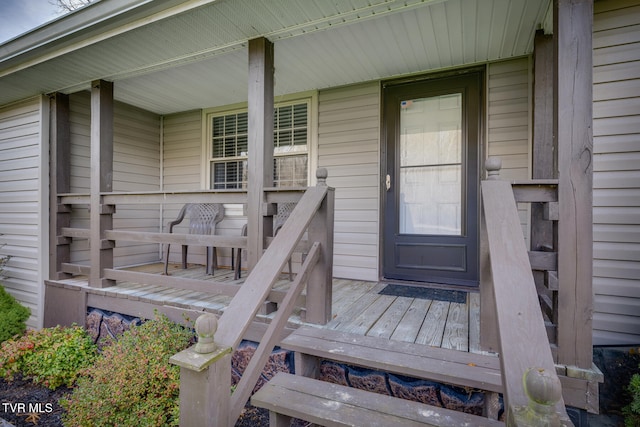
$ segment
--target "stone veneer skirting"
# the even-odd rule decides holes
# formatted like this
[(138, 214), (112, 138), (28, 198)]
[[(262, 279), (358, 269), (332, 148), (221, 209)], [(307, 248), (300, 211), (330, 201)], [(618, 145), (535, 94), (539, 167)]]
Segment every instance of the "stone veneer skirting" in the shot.
[[(461, 411), (482, 416), (485, 399), (485, 394), (480, 391), (462, 388), (424, 380), (420, 380), (363, 368), (345, 365), (324, 359), (320, 366), (320, 380), (423, 403), (434, 406)], [(98, 309), (89, 308), (85, 325), (89, 333), (100, 348), (106, 345), (132, 326), (142, 323), (143, 319)], [(295, 373), (293, 353), (276, 347), (270, 357), (253, 391), (258, 390), (278, 372)], [(232, 385), (237, 384), (259, 344), (249, 341), (243, 341), (232, 355)]]
[(346, 365), (327, 360), (320, 363), (321, 380), (329, 382), (414, 401), (434, 406), (460, 411), (477, 415), (482, 415), (485, 401), (485, 393), (481, 391), (452, 386), (440, 383), (406, 377), (368, 369)]
[(85, 327), (89, 334), (100, 349), (111, 342), (133, 325), (139, 325), (144, 321), (140, 318), (121, 314), (94, 308), (88, 308), (88, 313), (86, 319)]

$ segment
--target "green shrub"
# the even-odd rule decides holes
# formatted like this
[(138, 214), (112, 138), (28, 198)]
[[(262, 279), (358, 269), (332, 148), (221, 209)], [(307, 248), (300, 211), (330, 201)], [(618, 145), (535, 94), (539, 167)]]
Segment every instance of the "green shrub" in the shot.
[(26, 328), (26, 321), (30, 315), (30, 310), (18, 303), (19, 302), (0, 285), (0, 343), (1, 343), (17, 335), (23, 334)]
[(74, 384), (81, 370), (91, 365), (97, 356), (97, 349), (91, 338), (83, 328), (76, 326), (65, 328), (59, 327), (47, 328), (37, 331), (31, 330), (18, 339), (5, 341), (0, 348), (0, 376), (10, 381), (19, 373), (24, 377), (32, 379), (34, 383), (41, 384), (51, 389), (57, 388), (63, 385), (70, 387)]
[(61, 405), (68, 411), (63, 416), (64, 426), (155, 426), (178, 425), (179, 417), (179, 367), (169, 364), (169, 357), (189, 346), (194, 333), (174, 323), (163, 315), (127, 330), (116, 342), (104, 349), (102, 354), (78, 381), (73, 393), (67, 399), (61, 400)]
[(635, 427), (640, 426), (640, 374), (634, 374), (631, 378), (630, 382), (627, 389), (631, 395), (631, 403), (622, 410), (625, 416), (625, 427)]

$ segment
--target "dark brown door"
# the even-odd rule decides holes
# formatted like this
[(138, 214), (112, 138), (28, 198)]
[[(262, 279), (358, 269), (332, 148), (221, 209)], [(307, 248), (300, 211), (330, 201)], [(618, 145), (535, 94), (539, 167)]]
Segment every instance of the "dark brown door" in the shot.
[(482, 74), (477, 72), (458, 76), (432, 79), (399, 84), (387, 84), (384, 88), (384, 126), (386, 157), (386, 176), (384, 190), (383, 274), (387, 278), (425, 282), (465, 285), (478, 285), (479, 213), (478, 202), (480, 122)]

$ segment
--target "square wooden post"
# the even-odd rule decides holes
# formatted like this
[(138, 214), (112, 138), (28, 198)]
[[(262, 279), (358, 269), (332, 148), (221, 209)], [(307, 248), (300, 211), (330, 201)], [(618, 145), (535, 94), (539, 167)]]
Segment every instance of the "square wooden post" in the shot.
[(263, 209), (264, 195), (264, 188), (273, 186), (273, 127), (274, 97), (273, 93), (274, 77), (274, 51), (273, 44), (265, 38), (249, 40), (248, 119), (248, 206), (247, 213), (248, 233), (247, 252), (248, 266), (249, 272), (253, 269), (262, 255), (265, 245), (265, 236), (272, 235), (272, 217), (264, 215)]
[(534, 103), (533, 114), (532, 179), (549, 179), (557, 177), (557, 160), (556, 155), (557, 147), (553, 132), (554, 102), (553, 91), (554, 79), (554, 43), (553, 36), (544, 34), (543, 30), (537, 30), (534, 41)]
[[(321, 254), (318, 261), (311, 271), (307, 285), (307, 291), (306, 322), (318, 324), (326, 324), (331, 320), (332, 314), (333, 245), (334, 231), (334, 202), (335, 192), (333, 188), (328, 188), (325, 198), (308, 228), (308, 237), (310, 242), (321, 242)], [(317, 172), (318, 186), (326, 186), (327, 169), (319, 169)]]
[(593, 306), (592, 283), (593, 242), (592, 215), (593, 150), (592, 59), (593, 0), (554, 0), (554, 30), (556, 71), (554, 79), (555, 105), (554, 126), (558, 149), (558, 195), (559, 201), (558, 246), (558, 303), (560, 308), (558, 322), (558, 363), (588, 369), (592, 367), (592, 316)]
[(61, 205), (59, 201), (59, 194), (70, 192), (70, 178), (71, 162), (69, 108), (69, 99), (68, 95), (57, 93), (50, 96), (50, 191), (49, 195), (50, 211), (50, 228), (49, 241), (50, 249), (49, 278), (54, 280), (68, 278), (72, 275), (62, 272), (62, 264), (70, 262), (70, 249), (71, 239), (61, 236), (61, 228), (70, 227), (71, 217), (71, 207), (67, 205)]
[[(554, 47), (553, 36), (544, 34), (543, 30), (537, 30), (534, 41), (534, 95), (533, 118), (532, 171), (532, 179), (550, 179), (557, 178), (557, 146), (553, 131), (554, 103), (553, 91), (554, 75)], [(532, 251), (557, 251), (557, 222), (549, 220), (548, 211), (549, 205), (544, 203), (531, 203), (531, 232), (530, 247)], [(549, 315), (549, 319), (555, 328), (548, 330), (550, 343), (557, 344), (557, 294), (548, 277), (557, 275), (557, 271), (549, 271), (533, 270), (537, 290), (543, 305), (549, 304), (552, 311)]]
[[(480, 304), (481, 308), (480, 313), (480, 345), (483, 351), (499, 352), (498, 322), (496, 315), (497, 311), (494, 291), (493, 278), (490, 261), (490, 253), (488, 244), (487, 227), (485, 216), (484, 199), (481, 202), (480, 225)], [(490, 157), (485, 160), (485, 168), (487, 175), (487, 180), (499, 180), (499, 174), (502, 164), (501, 159), (497, 157)]]
[(229, 418), (231, 386), (231, 347), (221, 348), (211, 353), (205, 354), (200, 354), (195, 351), (194, 346), (171, 357), (171, 363), (180, 366), (180, 426), (186, 426), (203, 427), (208, 426), (212, 427), (225, 426), (229, 424)]
[(92, 82), (91, 95), (91, 141), (90, 224), (90, 255), (91, 271), (89, 281), (89, 285), (93, 287), (105, 287), (113, 285), (113, 281), (104, 278), (104, 269), (113, 268), (113, 243), (104, 239), (104, 231), (112, 229), (115, 207), (102, 205), (102, 192), (112, 192), (113, 170), (113, 113), (114, 109), (113, 88), (113, 83), (101, 80)]
[(230, 420), (231, 372), (231, 363), (232, 351), (231, 347), (219, 346), (215, 344), (214, 339), (218, 324), (216, 316), (209, 313), (204, 313), (196, 321), (194, 327), (197, 337), (197, 344), (174, 355), (170, 359), (170, 363), (180, 367), (180, 426), (187, 427), (224, 427), (235, 424), (235, 420)]

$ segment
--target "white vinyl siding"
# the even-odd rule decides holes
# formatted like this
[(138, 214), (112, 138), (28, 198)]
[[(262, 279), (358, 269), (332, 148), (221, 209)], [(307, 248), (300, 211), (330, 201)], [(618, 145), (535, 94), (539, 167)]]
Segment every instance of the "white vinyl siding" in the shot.
[(335, 188), (335, 215), (334, 260), (333, 273), (335, 277), (363, 280), (377, 280), (379, 261), (379, 236), (380, 148), (379, 144), (380, 134), (380, 87), (379, 82), (323, 91), (319, 95), (318, 150), (318, 165), (328, 169), (327, 184)]
[(47, 136), (42, 134), (42, 117), (49, 110), (39, 97), (0, 110), (0, 246), (0, 255), (10, 255), (11, 259), (0, 276), (4, 276), (0, 282), (19, 302), (30, 309), (31, 315), (26, 324), (30, 327), (37, 328), (42, 326), (42, 304), (43, 280), (48, 264), (47, 252), (48, 208), (47, 194), (48, 184), (46, 156), (48, 152), (48, 146), (43, 147), (43, 142)]
[(202, 137), (203, 127), (201, 110), (195, 110), (188, 112), (163, 117), (163, 191), (174, 191), (197, 190), (202, 188), (201, 184), (202, 154), (203, 156)]
[[(530, 108), (531, 104), (530, 75), (529, 58), (522, 58), (512, 60), (488, 64), (487, 93), (487, 155), (502, 158), (502, 168), (500, 172), (500, 178), (504, 180), (524, 180), (529, 179), (530, 151)], [(525, 237), (528, 243), (528, 235), (529, 211), (528, 204), (519, 204), (519, 215)], [(480, 165), (484, 172), (484, 164)]]
[[(138, 191), (160, 191), (160, 116), (117, 102), (114, 108), (114, 161), (113, 190), (117, 192)], [(71, 145), (71, 191), (78, 193), (89, 193), (90, 184), (90, 94), (86, 92), (74, 94), (70, 97)], [(139, 231), (158, 232), (160, 228), (160, 210), (158, 205), (118, 205), (114, 220), (114, 228), (127, 231)], [(132, 265), (158, 261), (160, 257), (159, 245), (155, 244), (140, 244), (133, 242), (118, 242), (114, 251), (114, 262), (116, 266)], [(87, 264), (89, 259), (89, 248), (87, 240), (77, 240), (72, 243), (72, 262), (76, 263)], [(87, 209), (75, 208), (71, 226), (89, 228), (89, 218)]]
[(593, 282), (595, 295), (594, 304), (593, 337), (595, 345), (640, 344), (640, 6), (637, 2), (621, 1), (602, 1), (595, 4), (593, 44), (594, 78), (594, 126), (594, 190), (593, 195), (594, 269)]
[[(202, 189), (202, 179), (201, 175), (203, 150), (202, 143), (203, 128), (202, 113), (199, 109), (163, 117), (163, 191), (181, 191)], [(183, 205), (165, 205), (162, 215), (162, 231), (168, 232), (167, 223), (175, 219)], [(201, 263), (205, 263), (204, 248), (190, 247), (188, 261)], [(180, 247), (175, 244), (172, 248), (171, 261), (180, 262)], [(187, 233), (186, 229), (177, 228), (175, 232)]]

